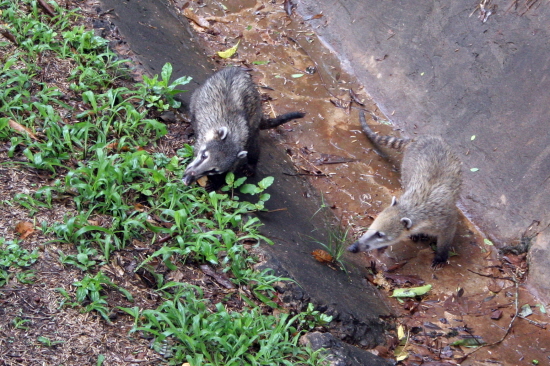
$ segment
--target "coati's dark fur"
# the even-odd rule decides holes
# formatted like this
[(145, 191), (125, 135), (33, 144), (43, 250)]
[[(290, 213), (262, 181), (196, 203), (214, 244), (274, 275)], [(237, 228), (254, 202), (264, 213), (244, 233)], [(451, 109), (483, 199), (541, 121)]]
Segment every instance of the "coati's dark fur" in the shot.
[(368, 138), (376, 144), (395, 148), (404, 151), (403, 160), (401, 166), (401, 180), (403, 192), (402, 196), (398, 199), (393, 198), (391, 205), (382, 211), (360, 239), (349, 247), (348, 251), (355, 252), (383, 248), (397, 243), (409, 237), (418, 238), (431, 237), (437, 239), (437, 248), (433, 263), (434, 267), (441, 266), (447, 261), (450, 248), (455, 234), (458, 217), (458, 210), (455, 204), (459, 196), (461, 184), (461, 161), (441, 138), (436, 136), (422, 136), (412, 139), (400, 139), (395, 137), (383, 136), (373, 132), (367, 124), (363, 111), (360, 115), (361, 126)]
[(305, 114), (301, 112), (290, 112), (272, 119), (262, 114), (260, 95), (249, 74), (240, 67), (228, 67), (214, 74), (200, 87), (193, 93), (190, 105), (191, 122), (196, 135), (194, 159), (186, 168), (183, 179), (184, 184), (188, 185), (205, 175), (210, 176), (208, 190), (218, 189), (223, 182), (223, 174), (244, 167), (249, 174), (253, 174), (260, 155), (259, 138), (259, 130), (273, 128), (293, 119), (302, 118)]

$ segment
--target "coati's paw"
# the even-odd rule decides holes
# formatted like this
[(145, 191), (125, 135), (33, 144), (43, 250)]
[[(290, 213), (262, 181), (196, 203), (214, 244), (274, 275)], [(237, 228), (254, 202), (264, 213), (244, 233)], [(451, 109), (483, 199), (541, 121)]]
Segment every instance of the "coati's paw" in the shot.
[(448, 253), (443, 254), (437, 253), (436, 254), (432, 262), (432, 268), (435, 269), (441, 268), (446, 264), (448, 257)]

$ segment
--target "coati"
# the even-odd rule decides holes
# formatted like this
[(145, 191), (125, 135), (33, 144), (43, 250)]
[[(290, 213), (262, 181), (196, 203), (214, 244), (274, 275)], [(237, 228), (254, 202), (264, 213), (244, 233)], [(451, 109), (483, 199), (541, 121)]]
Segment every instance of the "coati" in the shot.
[(447, 261), (450, 247), (456, 231), (458, 212), (456, 205), (461, 185), (461, 161), (451, 150), (449, 146), (439, 137), (433, 136), (422, 136), (412, 139), (401, 139), (394, 137), (380, 135), (372, 131), (367, 124), (363, 112), (360, 112), (360, 121), (363, 131), (371, 141), (378, 145), (388, 146), (400, 150), (405, 150), (401, 167), (401, 182), (404, 194), (398, 199), (393, 197), (391, 205), (382, 211), (360, 239), (347, 248), (350, 252), (356, 252), (382, 248), (395, 244), (409, 237), (413, 239), (429, 237), (437, 240), (437, 249), (432, 266), (437, 267), (442, 265)]
[(223, 184), (224, 173), (243, 167), (249, 174), (253, 174), (259, 158), (259, 130), (273, 128), (293, 119), (302, 118), (305, 114), (301, 112), (292, 112), (284, 114), (272, 119), (262, 114), (260, 95), (249, 74), (243, 69), (239, 67), (227, 67), (214, 74), (200, 87), (192, 94), (190, 105), (191, 123), (194, 129), (196, 136), (194, 159), (187, 167), (182, 180), (186, 186), (206, 175), (211, 176), (206, 190), (215, 190)]

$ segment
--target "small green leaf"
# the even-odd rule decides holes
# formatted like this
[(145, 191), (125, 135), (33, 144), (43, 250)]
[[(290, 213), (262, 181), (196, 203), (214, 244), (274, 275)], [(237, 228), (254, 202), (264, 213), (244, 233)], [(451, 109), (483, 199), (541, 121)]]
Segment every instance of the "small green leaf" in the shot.
[(523, 317), (527, 317), (531, 315), (532, 315), (533, 312), (529, 304), (526, 304), (521, 307), (521, 311), (519, 312), (518, 316)]
[(475, 172), (479, 171), (479, 168), (471, 168), (470, 171)]
[(453, 346), (475, 347), (483, 346), (482, 345), (486, 343), (480, 338), (468, 337), (469, 338), (464, 338), (456, 341), (451, 344)]
[(475, 140), (476, 136), (477, 135), (472, 135), (471, 137), (471, 141)]
[(490, 240), (485, 238), (484, 240), (484, 244), (492, 246), (495, 245)]
[(427, 285), (418, 287), (408, 288), (395, 289), (391, 297), (411, 297), (420, 296), (425, 294), (432, 289), (432, 285), (430, 284)]
[(252, 64), (257, 65), (264, 65), (269, 63), (270, 62), (266, 60), (264, 61), (253, 61)]
[(274, 180), (274, 177), (270, 176), (261, 180), (258, 184), (259, 187), (263, 190), (267, 189), (269, 187), (273, 184)]
[(291, 77), (294, 78), (299, 78), (305, 75), (303, 74), (292, 74)]
[(546, 314), (546, 310), (544, 305), (542, 304), (536, 304), (536, 307), (538, 307), (541, 313)]
[(256, 194), (257, 192), (257, 188), (255, 185), (251, 184), (245, 184), (240, 188), (240, 192), (246, 194)]

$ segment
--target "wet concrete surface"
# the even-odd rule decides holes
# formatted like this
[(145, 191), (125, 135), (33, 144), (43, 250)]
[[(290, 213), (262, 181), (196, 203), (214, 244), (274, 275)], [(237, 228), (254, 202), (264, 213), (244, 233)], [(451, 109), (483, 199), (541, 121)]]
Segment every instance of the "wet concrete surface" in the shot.
[[(307, 112), (306, 118), (286, 124), (262, 137), (263, 152), (258, 171), (258, 179), (267, 175), (276, 176), (268, 207), (272, 212), (262, 214), (265, 232), (277, 242), (273, 247), (266, 247), (267, 264), (296, 279), (303, 289), (304, 295), (295, 296), (297, 301), (311, 301), (331, 312), (337, 311), (339, 322), (335, 329), (344, 339), (370, 348), (375, 343), (383, 344), (380, 319), (390, 314), (387, 308), (364, 279), (370, 277), (368, 268), (373, 260), (379, 269), (390, 269), (397, 263), (407, 263), (397, 271), (401, 275), (414, 275), (433, 285), (433, 291), (418, 305), (419, 311), (404, 310), (404, 305), (392, 299), (384, 300), (399, 317), (398, 321), (410, 329), (425, 328), (419, 339), (411, 340), (410, 361), (420, 353), (425, 361), (451, 343), (450, 338), (426, 336), (426, 323), (434, 323), (445, 332), (460, 324), (490, 343), (503, 335), (514, 312), (514, 296), (518, 296), (519, 305), (537, 303), (522, 285), (516, 290), (509, 273), (514, 267), (499, 260), (493, 247), (484, 242), (483, 237), (465, 218), (461, 220), (454, 248), (458, 256), (451, 257), (448, 265), (435, 272), (429, 267), (434, 253), (425, 243), (405, 243), (380, 254), (344, 255), (343, 260), (351, 275), (315, 261), (310, 253), (313, 249), (324, 248), (316, 242), (327, 242), (327, 220), (314, 219), (319, 208), (327, 206), (349, 232), (349, 241), (356, 237), (391, 200), (391, 195), (400, 195), (398, 166), (400, 155), (390, 152), (389, 159), (376, 152), (359, 130), (357, 108), (367, 108), (374, 116), (367, 122), (385, 134), (399, 134), (390, 126), (383, 123), (389, 119), (396, 122), (392, 112), (385, 116), (368, 96), (358, 80), (347, 73), (351, 65), (342, 62), (315, 36), (329, 15), (300, 17), (287, 15), (281, 3), (246, 1), (188, 3), (184, 1), (169, 2), (176, 14), (182, 15), (186, 8), (209, 20), (206, 28), (191, 22), (200, 44), (210, 56), (206, 69), (213, 63), (249, 66), (266, 99), (266, 111), (274, 115), (294, 110)], [(507, 365), (527, 365), (532, 359), (547, 360), (550, 352), (544, 345), (550, 343), (548, 331), (518, 318), (510, 335), (499, 345), (481, 350), (461, 364), (466, 365), (494, 364)], [(201, 62), (171, 52), (158, 54), (156, 58), (176, 64), (178, 59), (195, 64)], [(214, 54), (235, 45), (241, 39), (238, 53), (226, 63)], [(124, 18), (118, 14), (130, 4), (104, 0), (106, 8), (116, 7), (112, 19), (116, 23)], [(454, 348), (440, 360), (459, 361), (469, 350)], [(346, 325), (359, 322), (366, 333), (345, 331)], [(502, 309), (503, 315), (498, 321), (490, 318), (493, 309)], [(547, 315), (534, 312), (539, 325), (547, 321)], [(474, 194), (474, 187), (466, 185), (463, 196)], [(164, 26), (139, 21), (151, 30)], [(192, 75), (183, 70), (173, 76)], [(471, 156), (455, 145), (463, 157)], [(182, 16), (180, 26), (189, 27)], [(355, 99), (365, 104), (349, 103)], [(404, 124), (404, 134), (411, 134)], [(466, 175), (470, 164), (466, 158)], [(311, 189), (304, 177), (316, 188)], [(139, 56), (146, 59), (144, 49)], [(476, 132), (476, 141), (483, 136)], [(127, 19), (129, 30), (133, 21)], [(340, 158), (348, 162), (336, 163)]]
[(498, 245), (514, 243), (536, 221), (536, 232), (544, 230), (550, 223), (550, 163), (549, 105), (550, 75), (550, 5), (541, 1), (490, 1), (484, 6), (492, 11), (484, 23), (479, 18), (480, 10), (475, 6), (483, 2), (362, 1), (299, 0), (297, 10), (303, 18), (313, 18), (309, 22), (324, 44), (341, 59), (347, 70), (356, 76), (389, 119), (409, 136), (416, 134), (434, 134), (443, 136), (460, 154), (465, 166), (464, 192), (461, 201), (463, 211)]

